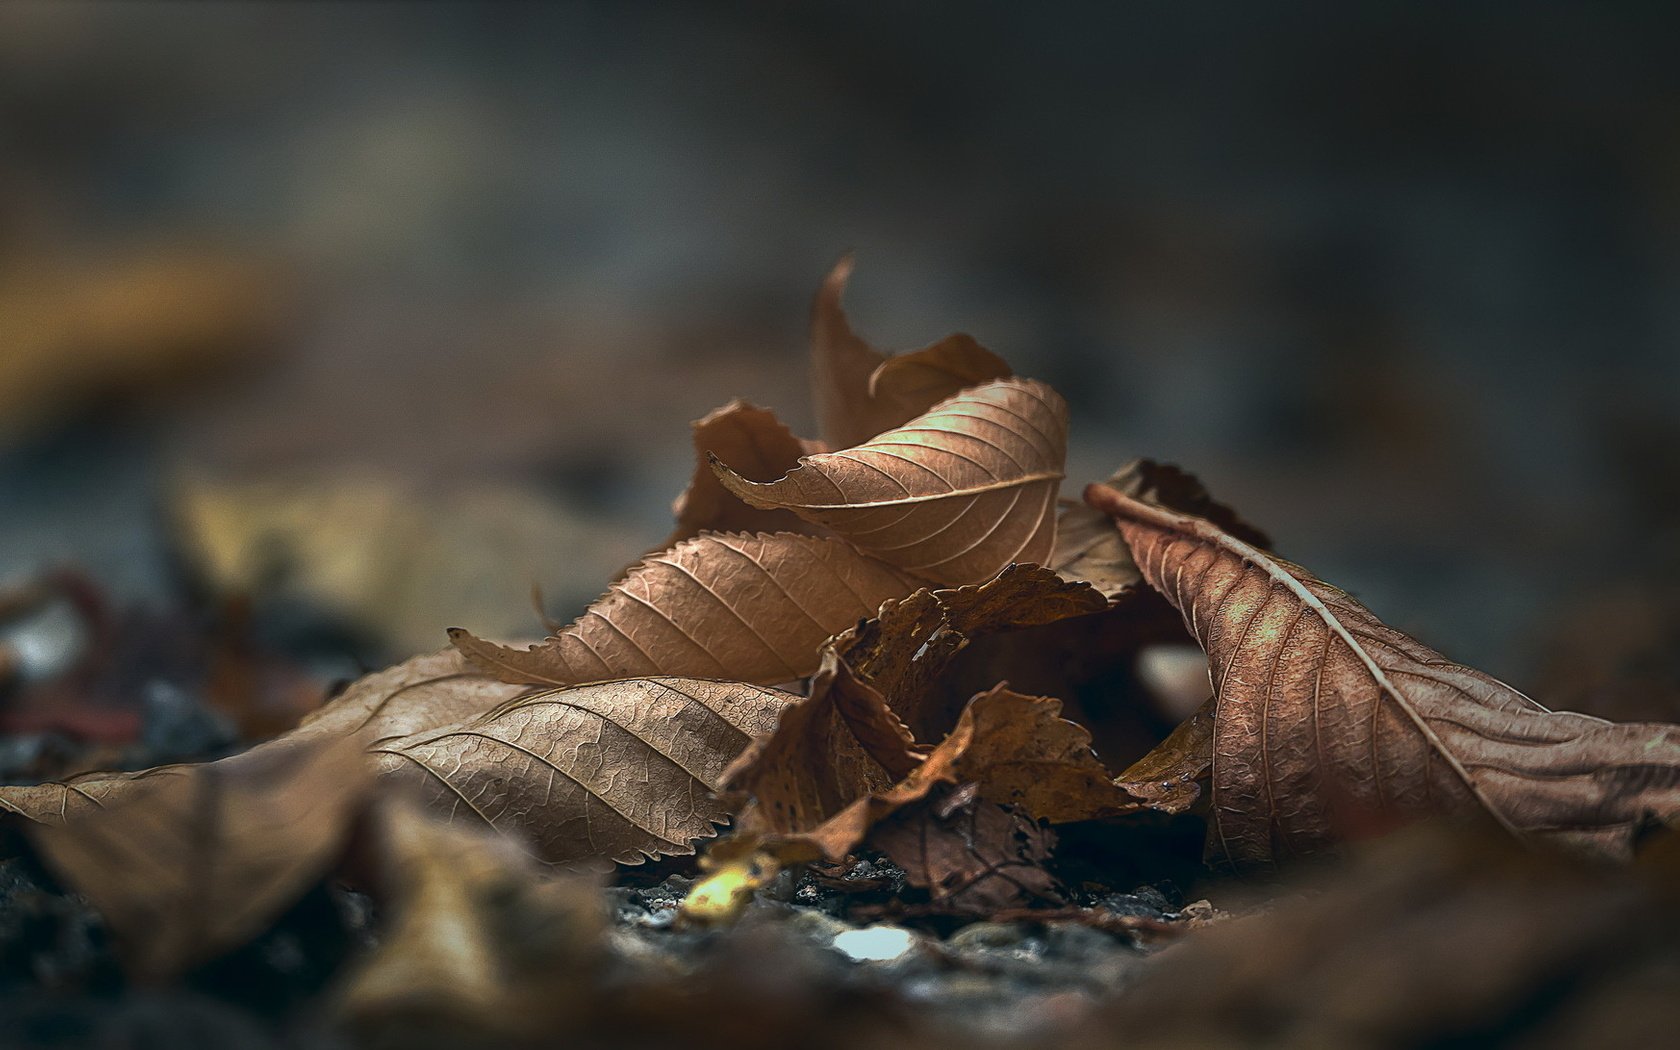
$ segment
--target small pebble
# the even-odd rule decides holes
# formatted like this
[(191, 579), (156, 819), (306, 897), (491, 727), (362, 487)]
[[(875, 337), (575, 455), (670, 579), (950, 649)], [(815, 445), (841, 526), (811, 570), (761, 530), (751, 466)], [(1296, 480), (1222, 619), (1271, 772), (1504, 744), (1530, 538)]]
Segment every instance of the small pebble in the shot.
[(917, 947), (917, 939), (915, 933), (901, 927), (886, 925), (877, 925), (861, 929), (849, 930), (834, 937), (831, 943), (833, 947), (855, 962), (888, 962), (896, 960), (908, 954)]

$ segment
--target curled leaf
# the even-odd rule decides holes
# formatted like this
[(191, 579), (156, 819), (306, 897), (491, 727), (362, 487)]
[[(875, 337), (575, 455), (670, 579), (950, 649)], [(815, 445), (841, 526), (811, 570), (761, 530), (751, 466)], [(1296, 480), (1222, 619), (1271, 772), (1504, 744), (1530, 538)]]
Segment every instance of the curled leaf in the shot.
[(1126, 777), (1114, 778), (1095, 757), (1088, 730), (1061, 717), (1062, 703), (1054, 698), (1024, 696), (1000, 685), (970, 701), (953, 732), (929, 757), (925, 768), (944, 760), (950, 765), (952, 782), (975, 781), (983, 799), (1017, 806), (1032, 817), (1058, 823), (1094, 819), (1136, 811), (1145, 803), (1168, 812), (1179, 812), (1195, 798), (1194, 792), (1163, 795), (1150, 791), (1148, 799), (1133, 791)]
[(981, 582), (1013, 562), (1046, 563), (1053, 552), (1056, 530), (1055, 503), (1066, 457), (1067, 407), (1050, 387), (1032, 380), (1003, 379), (954, 395), (910, 422), (857, 447), (806, 457), (785, 477), (769, 483), (751, 482), (720, 462), (715, 463), (723, 487), (755, 507), (788, 510), (829, 529), (867, 553), (934, 582), (957, 585)]
[(849, 255), (835, 265), (820, 288), (813, 306), (811, 341), (811, 369), (812, 391), (822, 440), (834, 450), (855, 446), (905, 423), (962, 389), (1011, 375), (1008, 364), (964, 334), (954, 334), (920, 350), (889, 357), (872, 348), (853, 331), (840, 303), (854, 264)]
[[(747, 818), (778, 834), (815, 827), (860, 796), (886, 787), (919, 766), (928, 748), (917, 744), (910, 725), (927, 723), (923, 709), (940, 674), (973, 637), (1103, 610), (1103, 598), (1085, 584), (1069, 584), (1041, 566), (1014, 566), (985, 584), (954, 589), (922, 589), (902, 600), (887, 601), (876, 616), (835, 637), (826, 646), (808, 696), (789, 706), (772, 733), (755, 740), (723, 774), (727, 787), (757, 799)], [(929, 730), (929, 736), (949, 729), (950, 722)]]
[[(982, 586), (918, 592), (905, 600), (885, 603), (880, 615), (833, 639), (808, 697), (788, 706), (774, 732), (757, 740), (725, 771), (725, 786), (751, 798), (738, 819), (737, 835), (765, 842), (784, 861), (822, 856), (835, 861), (852, 851), (880, 818), (925, 795), (933, 784), (977, 779), (1012, 802), (1022, 776), (1007, 772), (1005, 762), (1056, 769), (1031, 801), (1048, 803), (1054, 791), (1070, 792), (1069, 777), (1091, 788), (1091, 814), (1136, 806), (1107, 778), (1081, 729), (1056, 717), (1059, 703), (1034, 699), (1019, 705), (1022, 731), (976, 745), (985, 759), (964, 766), (954, 760), (974, 743), (973, 719), (988, 719), (998, 705), (980, 696), (971, 701), (944, 742), (933, 748), (916, 742), (908, 726), (925, 720), (921, 708), (940, 672), (971, 638), (996, 631), (1101, 611), (1106, 603), (1086, 584), (1070, 584), (1039, 566), (1014, 566)], [(983, 777), (978, 770), (994, 765), (998, 768)], [(1076, 808), (1067, 802), (1056, 813)]]
[(1379, 620), (1346, 594), (1209, 522), (1146, 503), (1097, 484), (1086, 490), (1087, 502), (1114, 518), (1146, 580), (1176, 606), (1209, 656), (1215, 700), (1210, 851), (1241, 867), (1267, 865), (1283, 855), (1310, 853), (1337, 839), (1348, 820), (1364, 814), (1485, 813), (1514, 833), (1556, 840), (1591, 852), (1625, 857), (1640, 826), (1680, 814), (1680, 727), (1661, 724), (1618, 724), (1567, 712), (1550, 712), (1511, 687), (1479, 671), (1455, 663)]
[(863, 555), (839, 540), (780, 533), (704, 535), (643, 560), (567, 628), (527, 650), (488, 643), (459, 628), (450, 630), (451, 640), (474, 664), (510, 683), (557, 685), (645, 675), (681, 675), (766, 683), (787, 682), (815, 671), (823, 641), (864, 617), (872, 616), (882, 601), (914, 591), (919, 581), (887, 564)]
[(1150, 808), (1169, 813), (1185, 812), (1202, 796), (1202, 783), (1207, 779), (1212, 765), (1214, 721), (1214, 700), (1210, 698), (1187, 718), (1160, 744), (1121, 773), (1116, 779), (1131, 795), (1147, 801)]
[(732, 464), (742, 476), (755, 481), (772, 481), (795, 467), (802, 455), (820, 450), (820, 446), (797, 438), (772, 412), (736, 399), (693, 423), (693, 444), (696, 455), (695, 469), (688, 486), (672, 505), (677, 525), (659, 549), (665, 549), (705, 532), (809, 532), (812, 528), (791, 512), (753, 508), (723, 488), (707, 459), (712, 455)]

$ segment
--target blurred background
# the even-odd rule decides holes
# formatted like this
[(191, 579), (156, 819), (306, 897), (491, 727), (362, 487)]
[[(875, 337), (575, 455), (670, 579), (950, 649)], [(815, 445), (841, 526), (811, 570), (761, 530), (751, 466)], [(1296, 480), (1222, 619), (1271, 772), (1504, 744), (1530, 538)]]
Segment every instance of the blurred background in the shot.
[[(858, 330), (886, 349), (911, 349), (960, 328), (1067, 395), (1074, 412), (1069, 493), (1140, 454), (1179, 462), (1276, 538), (1280, 552), (1354, 592), (1392, 623), (1557, 705), (1625, 717), (1680, 717), (1680, 66), (1672, 54), (1680, 13), (1664, 4), (1203, 3), (1068, 5), (665, 4), (7, 4), (0, 8), (0, 615), (0, 674), (27, 686), (78, 668), (85, 680), (262, 682), (277, 726), (319, 698), (318, 682), (439, 644), (452, 623), (503, 636), (540, 634), (530, 584), (563, 621), (668, 529), (669, 504), (692, 468), (687, 422), (740, 395), (811, 431), (803, 356), (809, 295), (842, 250), (859, 253), (848, 303)], [(11, 709), (4, 729), (83, 725), (40, 699)], [(119, 665), (87, 668), (87, 650), (101, 638)]]

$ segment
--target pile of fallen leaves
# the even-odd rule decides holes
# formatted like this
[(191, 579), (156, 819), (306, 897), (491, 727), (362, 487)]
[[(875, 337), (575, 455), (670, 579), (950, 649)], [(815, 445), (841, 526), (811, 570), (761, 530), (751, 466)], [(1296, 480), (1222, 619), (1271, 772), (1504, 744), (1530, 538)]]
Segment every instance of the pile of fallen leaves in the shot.
[[(624, 1000), (591, 985), (602, 945), (596, 885), (557, 872), (611, 873), (704, 850), (679, 921), (698, 929), (726, 926), (784, 870), (841, 884), (862, 857), (902, 872), (902, 891), (869, 904), (876, 916), (909, 922), (1066, 921), (1179, 943), (1141, 986), (1064, 1034), (1091, 1042), (1386, 1043), (1531, 1030), (1540, 1015), (1595, 1032), (1605, 1016), (1647, 1018), (1680, 972), (1669, 825), (1680, 811), (1680, 727), (1559, 713), (1387, 626), (1347, 594), (1271, 552), (1271, 541), (1179, 469), (1141, 460), (1062, 500), (1069, 411), (1059, 395), (961, 334), (898, 356), (882, 356), (852, 332), (840, 308), (844, 263), (817, 295), (811, 372), (820, 439), (800, 439), (765, 409), (734, 401), (694, 424), (695, 470), (666, 542), (627, 570), (578, 619), (531, 646), (493, 642), (452, 628), (449, 647), (358, 680), (286, 733), (220, 760), (0, 788), (0, 805), (51, 875), (98, 909), (133, 979), (163, 983), (247, 944), (326, 881), (358, 888), (373, 902), (375, 943), (332, 990), (339, 1032), (374, 1042), (422, 1038), (442, 1019), (500, 1039), (750, 1041), (728, 1017), (759, 1011), (766, 1045), (791, 1034), (793, 1007), (692, 977)], [(1090, 887), (1180, 877), (1201, 859), (1236, 888), (1302, 858), (1382, 837), (1329, 888), (1205, 930), (1124, 920), (1088, 905)], [(868, 1017), (822, 1003), (808, 1041), (938, 1039), (879, 1003)], [(1207, 680), (1151, 672), (1194, 645), (1206, 654)], [(694, 1034), (635, 1026), (653, 1015), (688, 1017)], [(1633, 976), (1614, 986), (1596, 976), (1609, 959)], [(1189, 825), (1205, 855), (1180, 855)], [(1388, 834), (1426, 817), (1430, 831)]]

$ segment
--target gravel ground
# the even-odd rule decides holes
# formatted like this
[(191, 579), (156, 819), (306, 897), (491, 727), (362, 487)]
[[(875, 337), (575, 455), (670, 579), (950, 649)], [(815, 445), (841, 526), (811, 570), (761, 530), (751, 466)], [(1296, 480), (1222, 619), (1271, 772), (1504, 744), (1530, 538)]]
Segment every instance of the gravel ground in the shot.
[[(887, 921), (847, 918), (886, 898), (901, 875), (885, 863), (864, 862), (851, 875), (872, 889), (856, 895), (823, 886), (808, 874), (796, 883), (788, 874), (760, 893), (737, 924), (717, 931), (685, 928), (677, 920), (677, 906), (693, 880), (674, 874), (651, 886), (609, 886), (604, 893), (612, 918), (598, 979), (603, 988), (633, 992), (641, 986), (699, 975), (745, 957), (777, 959), (778, 978), (840, 996), (910, 1008), (928, 1024), (957, 1036), (993, 1039), (1027, 1036), (1078, 1016), (1089, 1004), (1125, 986), (1146, 967), (1149, 949), (1125, 932), (1108, 932), (1075, 922)], [(322, 1000), (346, 962), (376, 943), (368, 898), (338, 888), (318, 887), (260, 939), (187, 977), (178, 988), (136, 988), (123, 981), (100, 918), (77, 897), (60, 892), (37, 863), (26, 857), (0, 862), (0, 1015), (6, 1018), (9, 1046), (333, 1047), (346, 1044), (318, 1021)], [(1103, 914), (1172, 924), (1185, 918), (1168, 894), (1155, 887), (1089, 900)]]

